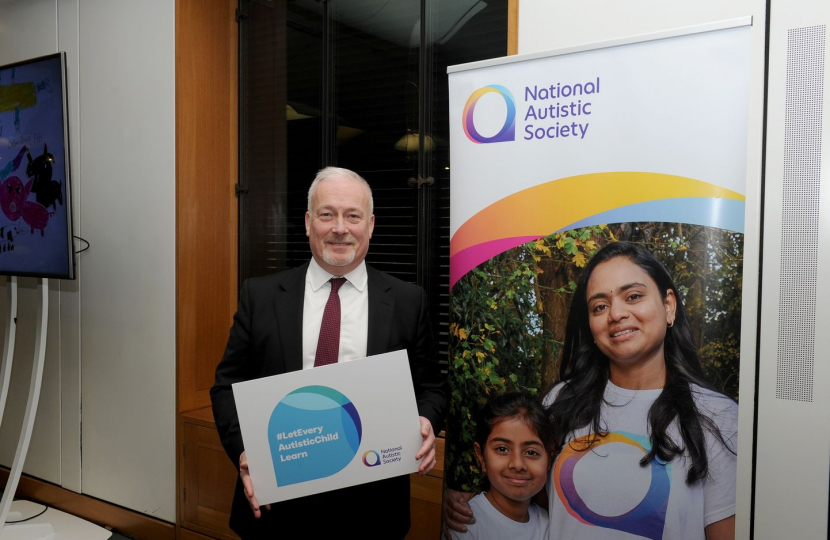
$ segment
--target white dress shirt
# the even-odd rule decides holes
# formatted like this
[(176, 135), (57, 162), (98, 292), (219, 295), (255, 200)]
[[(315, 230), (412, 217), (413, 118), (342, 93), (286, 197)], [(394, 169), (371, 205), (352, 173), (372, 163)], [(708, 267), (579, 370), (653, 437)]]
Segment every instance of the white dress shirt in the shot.
[[(351, 272), (342, 276), (347, 280), (338, 291), (341, 305), (341, 325), (338, 362), (342, 362), (367, 357), (368, 323), (368, 277), (364, 261)], [(324, 310), (331, 291), (330, 279), (337, 276), (327, 273), (312, 257), (307, 271), (305, 285), (303, 315), (303, 369), (313, 368)]]

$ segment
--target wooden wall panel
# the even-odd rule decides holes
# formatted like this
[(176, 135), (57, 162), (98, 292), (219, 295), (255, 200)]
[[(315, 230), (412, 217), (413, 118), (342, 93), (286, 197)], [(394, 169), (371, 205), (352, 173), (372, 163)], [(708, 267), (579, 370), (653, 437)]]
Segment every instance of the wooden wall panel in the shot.
[(216, 540), (211, 537), (203, 535), (199, 533), (185, 529), (179, 529), (177, 539), (180, 540)]
[(441, 505), (428, 502), (412, 498), (410, 504), (410, 509), (411, 527), (409, 532), (406, 537), (406, 540), (437, 540), (442, 537), (440, 532), (441, 524)]
[(507, 55), (514, 55), (518, 54), (518, 30), (519, 8), (519, 0), (508, 0), (508, 40)]
[(238, 31), (234, 16), (236, 0), (176, 0), (176, 138), (177, 314), (178, 412), (210, 406), (208, 391), (213, 381), (214, 371), (224, 349), (237, 299), (237, 201), (233, 190), (237, 180), (237, 131)]

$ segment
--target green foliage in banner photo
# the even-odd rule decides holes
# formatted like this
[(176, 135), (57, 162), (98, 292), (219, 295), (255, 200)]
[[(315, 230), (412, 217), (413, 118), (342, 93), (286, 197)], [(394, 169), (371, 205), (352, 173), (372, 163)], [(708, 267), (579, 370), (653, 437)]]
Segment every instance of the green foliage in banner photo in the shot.
[(474, 454), (475, 430), (474, 416), (484, 399), (492, 393), (524, 388), (538, 393), (541, 381), (541, 361), (551, 344), (551, 336), (543, 329), (543, 310), (539, 291), (536, 246), (531, 243), (511, 250), (488, 261), (473, 270), (457, 283), (451, 292), (450, 367), (451, 404), (448, 425), (447, 454), (451, 456), (451, 467), (444, 467), (449, 484), (469, 492), (480, 491), (482, 475)]
[(662, 261), (675, 281), (689, 314), (706, 376), (716, 389), (737, 399), (740, 339), (743, 245), (743, 234), (696, 225), (673, 223), (650, 222), (600, 225), (557, 233), (509, 250), (478, 266), (460, 280), (451, 291), (450, 370), (451, 402), (447, 438), (446, 482), (452, 488), (475, 492), (485, 488), (485, 481), (474, 456), (475, 413), (489, 394), (517, 389), (527, 389), (541, 396), (557, 382), (560, 357), (571, 298), (582, 270), (593, 255), (607, 243), (622, 240), (641, 244)]

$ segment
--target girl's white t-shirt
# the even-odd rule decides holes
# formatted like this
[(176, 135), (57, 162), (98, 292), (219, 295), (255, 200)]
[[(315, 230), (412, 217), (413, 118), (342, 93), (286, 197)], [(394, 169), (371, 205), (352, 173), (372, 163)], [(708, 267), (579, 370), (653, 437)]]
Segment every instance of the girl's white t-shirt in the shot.
[(473, 497), (469, 502), (476, 520), (474, 524), (467, 525), (468, 531), (464, 533), (450, 530), (452, 540), (543, 540), (547, 538), (548, 520), (547, 512), (531, 502), (529, 509), (530, 520), (526, 523), (517, 522), (505, 516), (494, 507), (486, 497), (483, 492)]

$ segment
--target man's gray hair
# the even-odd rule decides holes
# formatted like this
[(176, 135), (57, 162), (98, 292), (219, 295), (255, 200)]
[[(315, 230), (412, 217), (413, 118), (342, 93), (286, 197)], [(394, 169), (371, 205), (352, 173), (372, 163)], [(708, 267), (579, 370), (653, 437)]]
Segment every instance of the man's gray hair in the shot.
[(330, 166), (319, 170), (310, 187), (308, 193), (307, 209), (309, 213), (312, 211), (312, 199), (320, 182), (326, 179), (339, 176), (345, 177), (360, 181), (366, 188), (369, 200), (369, 215), (373, 215), (373, 198), (371, 188), (366, 180), (358, 174), (348, 169)]

